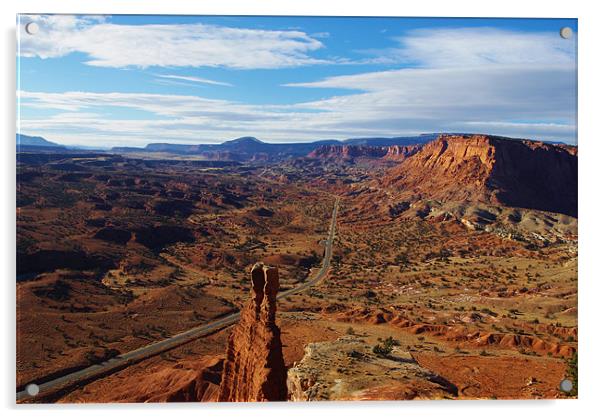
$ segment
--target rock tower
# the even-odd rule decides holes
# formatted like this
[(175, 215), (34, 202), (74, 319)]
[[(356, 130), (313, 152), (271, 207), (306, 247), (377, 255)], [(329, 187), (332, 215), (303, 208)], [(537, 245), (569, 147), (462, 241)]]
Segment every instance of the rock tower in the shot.
[(279, 288), (279, 278), (277, 269), (258, 263), (253, 266), (251, 272), (252, 286), (250, 299), (242, 309), (240, 321), (234, 328), (229, 338), (218, 397), (218, 401), (229, 402), (276, 401), (287, 401), (286, 370), (282, 350), (280, 331), (275, 322), (276, 310), (276, 298)]

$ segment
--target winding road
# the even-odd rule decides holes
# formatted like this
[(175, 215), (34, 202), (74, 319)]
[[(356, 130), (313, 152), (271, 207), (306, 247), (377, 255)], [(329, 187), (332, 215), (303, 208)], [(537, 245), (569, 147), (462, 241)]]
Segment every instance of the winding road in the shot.
[[(37, 386), (39, 392), (34, 396), (28, 393), (26, 389), (16, 393), (16, 400), (20, 402), (45, 398), (49, 396), (90, 382), (113, 373), (124, 368), (148, 358), (159, 354), (212, 333), (238, 322), (241, 313), (237, 312), (162, 340), (120, 355), (105, 361), (65, 375), (41, 384)], [(325, 246), (324, 255), (320, 269), (302, 284), (296, 287), (279, 293), (277, 299), (283, 298), (304, 291), (318, 283), (326, 276), (331, 264), (332, 250), (336, 229), (336, 221), (340, 199), (336, 197), (332, 214), (328, 237), (324, 242)]]

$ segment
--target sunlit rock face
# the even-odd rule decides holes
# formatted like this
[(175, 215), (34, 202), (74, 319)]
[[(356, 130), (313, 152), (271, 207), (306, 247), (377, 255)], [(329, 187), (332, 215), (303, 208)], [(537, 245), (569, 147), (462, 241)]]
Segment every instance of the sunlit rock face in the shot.
[(259, 263), (251, 269), (252, 286), (250, 298), (241, 312), (241, 318), (229, 337), (218, 400), (228, 402), (283, 401), (287, 400), (286, 377), (286, 370), (282, 350), (280, 331), (275, 322), (276, 310), (276, 298), (279, 288), (279, 281), (278, 270)]

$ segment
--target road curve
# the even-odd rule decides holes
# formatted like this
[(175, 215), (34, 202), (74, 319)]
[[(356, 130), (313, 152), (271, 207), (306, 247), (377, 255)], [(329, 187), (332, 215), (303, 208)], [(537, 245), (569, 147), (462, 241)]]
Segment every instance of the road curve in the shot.
[[(26, 390), (18, 391), (15, 398), (19, 402), (38, 399), (43, 399), (57, 393), (108, 375), (143, 360), (169, 350), (186, 343), (215, 332), (237, 322), (240, 317), (240, 313), (236, 312), (198, 327), (196, 327), (168, 338), (117, 356), (103, 362), (57, 378), (38, 385), (39, 391), (35, 396), (30, 395)], [(326, 276), (331, 264), (332, 250), (336, 229), (336, 220), (340, 198), (336, 197), (331, 220), (328, 237), (325, 241), (325, 249), (321, 267), (315, 274), (302, 284), (294, 288), (278, 293), (277, 300), (303, 291), (318, 283)]]

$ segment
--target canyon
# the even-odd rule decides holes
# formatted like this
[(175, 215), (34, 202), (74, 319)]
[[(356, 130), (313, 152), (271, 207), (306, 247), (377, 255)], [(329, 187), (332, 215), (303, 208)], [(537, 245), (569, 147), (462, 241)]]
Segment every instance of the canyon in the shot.
[[(260, 145), (248, 137), (236, 143), (243, 158), (215, 154), (208, 159), (191, 150), (151, 147), (152, 151), (133, 150), (104, 152), (32, 149), (18, 153), (17, 182), (17, 389), (104, 361), (239, 311), (241, 321), (56, 396), (56, 402), (307, 401), (312, 400), (564, 398), (557, 383), (571, 372), (569, 362), (578, 350), (577, 305), (577, 147), (486, 135), (451, 134), (392, 143), (386, 139), (314, 145), (293, 155), (281, 150), (261, 159)], [(321, 266), (334, 200), (341, 200), (330, 262), (325, 278), (300, 292), (275, 300), (277, 294), (304, 285)]]

